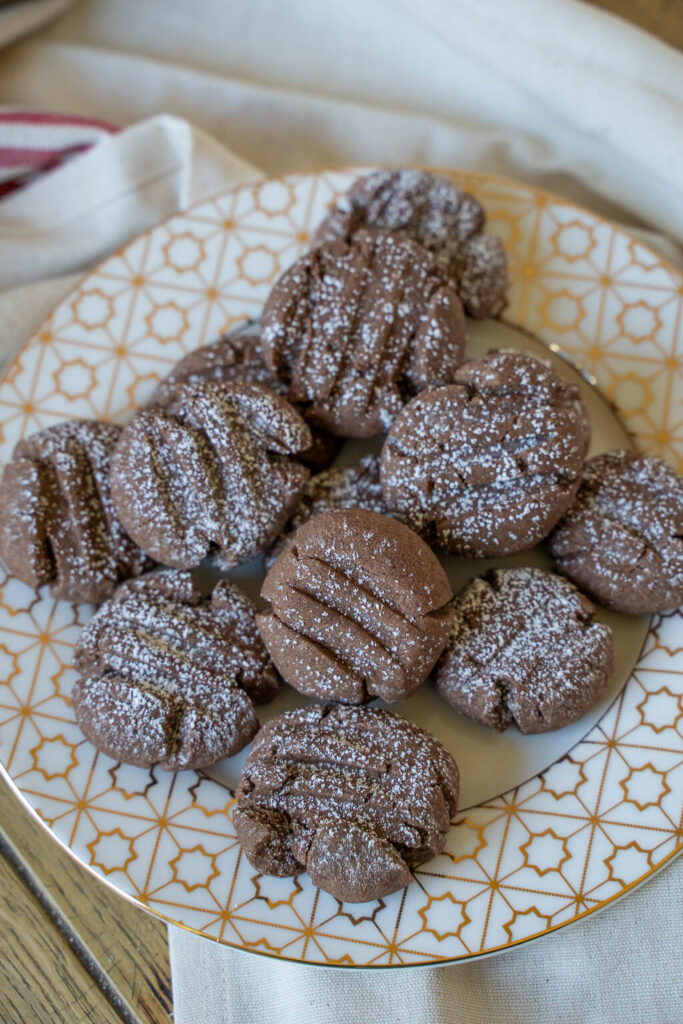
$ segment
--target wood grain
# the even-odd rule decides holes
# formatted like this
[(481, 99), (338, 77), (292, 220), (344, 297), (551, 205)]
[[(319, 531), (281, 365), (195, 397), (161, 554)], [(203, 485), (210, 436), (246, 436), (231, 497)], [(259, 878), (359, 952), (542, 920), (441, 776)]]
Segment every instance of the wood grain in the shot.
[[(0, 1024), (16, 1024), (33, 1021), (70, 1022), (82, 1019), (73, 1015), (80, 985), (84, 993), (97, 990), (102, 997), (95, 1016), (82, 1016), (85, 1021), (133, 1020), (151, 1024), (170, 1024), (172, 1006), (166, 930), (164, 924), (126, 902), (78, 865), (21, 806), (4, 782), (0, 779), (0, 820), (11, 847), (0, 861), (3, 871), (0, 894), (3, 940), (10, 934), (8, 922), (12, 920), (12, 945), (5, 949), (0, 946)], [(71, 1009), (62, 1016), (56, 1009), (34, 1016), (33, 1001), (44, 998), (37, 974), (39, 964), (54, 989), (53, 998), (57, 1000), (57, 992), (66, 991)], [(43, 889), (47, 907), (62, 916), (63, 926), (51, 919), (38, 900), (39, 892), (31, 892), (32, 882)], [(24, 998), (23, 1015), (4, 1017), (10, 993), (14, 1001)], [(16, 971), (25, 972), (29, 964), (33, 965), (22, 987), (15, 989)], [(56, 958), (54, 970), (48, 971), (50, 957)], [(16, 875), (23, 865), (25, 877), (23, 881)], [(14, 883), (5, 891), (5, 876)], [(126, 1006), (134, 1016), (126, 1017)]]
[(2, 994), (0, 1017), (1, 1024), (26, 1024), (33, 1021), (114, 1022), (119, 1024), (120, 1018), (92, 978), (72, 952), (65, 937), (56, 929), (4, 859), (0, 859), (0, 884), (2, 895), (0, 902), (0, 990)]

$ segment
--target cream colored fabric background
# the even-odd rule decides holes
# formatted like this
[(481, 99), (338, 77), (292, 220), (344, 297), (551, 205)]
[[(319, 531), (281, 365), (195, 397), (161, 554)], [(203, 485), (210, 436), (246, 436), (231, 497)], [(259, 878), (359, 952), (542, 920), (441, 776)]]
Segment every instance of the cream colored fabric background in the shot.
[[(83, 0), (54, 22), (0, 53), (0, 104), (19, 104), (103, 118), (132, 126), (25, 190), (0, 201), (0, 317), (3, 323), (1, 361), (38, 325), (50, 305), (71, 287), (79, 270), (165, 215), (217, 190), (265, 174), (347, 163), (430, 163), (492, 170), (548, 187), (640, 230), (659, 229), (649, 240), (672, 259), (681, 258), (673, 242), (683, 243), (683, 58), (654, 39), (575, 0), (231, 0)], [(676, 1024), (683, 1019), (683, 985), (681, 981), (683, 862), (678, 862), (619, 905), (545, 939), (493, 959), (449, 968), (376, 973), (320, 970), (282, 964), (223, 949), (172, 927), (170, 934), (176, 1024), (288, 1024), (488, 1022), (610, 1022)], [(66, 0), (35, 0), (0, 15), (0, 45), (37, 20), (67, 6)]]

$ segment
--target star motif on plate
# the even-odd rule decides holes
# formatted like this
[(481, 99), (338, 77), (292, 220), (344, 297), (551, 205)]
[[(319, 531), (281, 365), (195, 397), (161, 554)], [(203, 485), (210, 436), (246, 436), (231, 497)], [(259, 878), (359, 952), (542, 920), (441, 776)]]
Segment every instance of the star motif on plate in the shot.
[(656, 769), (649, 763), (637, 768), (630, 768), (627, 776), (620, 783), (626, 801), (635, 804), (641, 811), (650, 806), (660, 806), (662, 798), (672, 791), (666, 780), (666, 772)]
[(90, 853), (90, 865), (102, 871), (106, 876), (116, 872), (126, 872), (129, 866), (138, 856), (134, 848), (134, 839), (124, 834), (119, 827), (107, 832), (100, 832), (96, 838), (87, 844), (87, 848)]
[[(464, 902), (457, 900), (448, 892), (438, 896), (430, 897), (424, 907), (418, 910), (418, 915), (422, 918), (424, 931), (433, 934), (439, 942), (451, 937), (460, 938), (461, 931), (471, 920), (467, 912)], [(443, 923), (437, 927), (437, 915)], [(443, 914), (444, 904), (448, 909), (447, 915)]]
[(201, 844), (188, 848), (181, 848), (175, 857), (168, 862), (172, 870), (173, 881), (183, 886), (188, 893), (198, 888), (208, 888), (212, 880), (219, 876), (220, 872), (216, 864), (216, 856), (208, 853)]
[(50, 737), (42, 737), (39, 743), (31, 749), (32, 765), (33, 769), (41, 774), (48, 781), (61, 777), (65, 778), (73, 768), (77, 766), (79, 762), (76, 751), (77, 745), (66, 740), (62, 734)]
[(520, 851), (523, 855), (525, 866), (531, 867), (538, 875), (544, 875), (551, 871), (561, 871), (562, 866), (570, 857), (566, 838), (558, 836), (549, 828), (540, 833), (531, 833), (527, 841), (520, 846)]

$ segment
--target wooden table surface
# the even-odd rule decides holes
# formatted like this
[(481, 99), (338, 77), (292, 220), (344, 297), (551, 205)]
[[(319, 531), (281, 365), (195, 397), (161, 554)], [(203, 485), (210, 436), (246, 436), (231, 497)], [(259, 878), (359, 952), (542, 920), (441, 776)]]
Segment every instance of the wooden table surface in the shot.
[[(165, 924), (133, 906), (97, 880), (65, 853), (17, 802), (4, 781), (0, 780), (0, 993), (0, 1024), (111, 1024), (168, 1024), (172, 1019), (171, 983)], [(683, 0), (597, 0), (597, 6), (619, 14), (683, 50)]]
[(0, 1013), (1, 1024), (80, 1024), (85, 1021), (94, 1024), (170, 1024), (172, 1007), (166, 925), (127, 902), (75, 862), (21, 806), (4, 781), (0, 780)]

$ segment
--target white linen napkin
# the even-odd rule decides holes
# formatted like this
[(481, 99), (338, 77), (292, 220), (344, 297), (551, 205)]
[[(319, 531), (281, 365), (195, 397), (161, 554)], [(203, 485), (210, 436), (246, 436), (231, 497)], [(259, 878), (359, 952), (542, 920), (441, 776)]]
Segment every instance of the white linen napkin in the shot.
[(162, 115), (149, 118), (101, 141), (82, 156), (73, 159), (23, 189), (9, 194), (0, 204), (0, 288), (10, 286), (88, 266), (133, 236), (172, 213), (224, 188), (260, 177), (261, 173), (225, 149), (204, 132), (175, 117)]
[(486, 1024), (679, 1024), (683, 1017), (683, 987), (681, 981), (683, 857), (623, 901), (585, 920), (515, 950), (478, 961), (452, 966), (379, 971), (312, 967), (273, 961), (241, 951), (231, 951), (178, 929), (169, 930), (175, 1024)]
[[(667, 46), (575, 0), (394, 0), (348, 0), (343, 4), (320, 4), (318, 0), (205, 0), (200, 7), (186, 0), (91, 0), (1, 54), (0, 104), (23, 104), (134, 125), (0, 202), (0, 290), (3, 356), (37, 327), (48, 308), (73, 285), (73, 274), (176, 209), (257, 175), (343, 163), (432, 163), (497, 171), (542, 185), (637, 227), (657, 227), (683, 243), (683, 83), (683, 58)], [(169, 929), (176, 1024), (309, 1021), (402, 1022), (556, 1021), (673, 1024), (683, 1018), (680, 966), (683, 862), (679, 862), (616, 907), (555, 935), (488, 961), (447, 968), (375, 973), (325, 970), (280, 964), (217, 946), (173, 927)], [(671, 242), (659, 235), (654, 243), (676, 256)]]
[(4, 53), (0, 62), (0, 103), (20, 103), (128, 124), (163, 110), (188, 120), (267, 175), (346, 163), (423, 163), (488, 169), (540, 185), (623, 220), (655, 227), (683, 241), (681, 118), (683, 114), (683, 68), (680, 54), (658, 40), (578, 0), (354, 0), (322, 4), (317, 0), (202, 0), (200, 6), (188, 0), (80, 0), (60, 19)]

